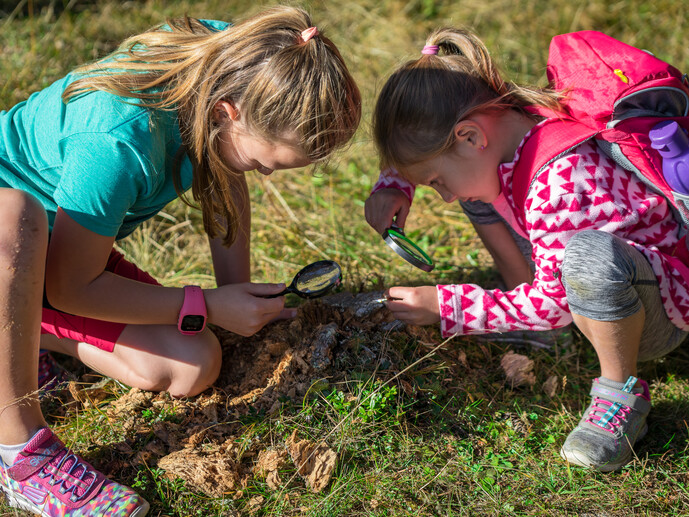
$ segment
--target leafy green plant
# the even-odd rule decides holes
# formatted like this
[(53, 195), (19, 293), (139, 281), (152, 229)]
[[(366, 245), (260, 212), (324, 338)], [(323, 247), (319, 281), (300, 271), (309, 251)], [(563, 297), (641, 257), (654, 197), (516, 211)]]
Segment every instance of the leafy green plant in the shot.
[(158, 410), (154, 408), (146, 408), (142, 410), (141, 415), (150, 425), (157, 422), (179, 422), (179, 416), (175, 413), (174, 409), (170, 408), (166, 406), (164, 406)]

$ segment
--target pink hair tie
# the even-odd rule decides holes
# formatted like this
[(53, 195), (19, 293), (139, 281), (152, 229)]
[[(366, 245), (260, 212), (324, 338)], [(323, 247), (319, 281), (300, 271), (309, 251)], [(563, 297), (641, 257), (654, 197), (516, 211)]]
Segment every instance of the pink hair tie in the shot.
[(308, 42), (310, 39), (319, 34), (318, 29), (314, 26), (315, 27), (310, 27), (301, 32), (301, 36), (304, 43)]
[(436, 55), (438, 54), (439, 46), (435, 45), (425, 45), (423, 48), (421, 53), (425, 55)]

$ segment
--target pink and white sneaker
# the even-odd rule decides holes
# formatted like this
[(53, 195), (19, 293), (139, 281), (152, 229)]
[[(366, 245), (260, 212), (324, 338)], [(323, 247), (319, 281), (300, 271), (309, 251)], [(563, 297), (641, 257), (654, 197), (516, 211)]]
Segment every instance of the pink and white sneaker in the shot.
[(82, 517), (91, 516), (114, 517), (143, 517), (148, 511), (149, 503), (131, 489), (108, 479), (88, 463), (66, 448), (60, 439), (48, 428), (42, 428), (26, 446), (16, 459), (12, 466), (7, 466), (0, 459), (0, 487), (5, 494), (10, 506), (23, 509), (45, 517)]

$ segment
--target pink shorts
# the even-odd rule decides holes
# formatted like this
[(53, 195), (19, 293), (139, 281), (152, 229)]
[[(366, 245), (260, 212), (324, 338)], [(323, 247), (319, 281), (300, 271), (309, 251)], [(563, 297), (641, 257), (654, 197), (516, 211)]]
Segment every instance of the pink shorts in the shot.
[[(77, 316), (44, 307), (42, 315), (41, 334), (53, 334), (59, 338), (67, 338), (87, 343), (109, 352), (113, 350), (115, 345), (126, 325), (122, 323), (117, 323)], [(125, 259), (121, 253), (112, 250), (105, 270), (127, 278), (146, 283), (160, 285), (153, 277)]]

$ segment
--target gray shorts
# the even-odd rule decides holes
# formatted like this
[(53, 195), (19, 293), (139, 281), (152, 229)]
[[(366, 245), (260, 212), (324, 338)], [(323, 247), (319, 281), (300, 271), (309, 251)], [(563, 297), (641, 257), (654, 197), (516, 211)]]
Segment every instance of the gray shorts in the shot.
[(657, 279), (648, 261), (644, 255), (617, 236), (597, 230), (585, 230), (574, 235), (566, 245), (564, 258), (561, 269), (562, 281), (571, 312), (597, 321), (616, 321), (635, 314), (643, 307), (645, 311), (645, 324), (642, 335), (638, 359), (641, 361), (660, 358), (679, 346), (688, 333), (679, 329), (668, 319), (662, 303)]
[[(562, 268), (562, 280), (571, 312), (598, 321), (615, 321), (633, 315), (644, 306), (646, 317), (638, 357), (640, 361), (660, 358), (679, 346), (689, 333), (678, 329), (668, 318), (663, 307), (656, 277), (649, 263), (643, 255), (620, 238), (608, 233), (594, 230), (586, 230), (577, 234), (567, 243)], [(533, 268), (531, 243), (515, 232), (489, 203), (475, 202), (459, 202), (464, 212), (473, 224), (491, 224), (502, 222), (506, 225), (522, 253)]]

